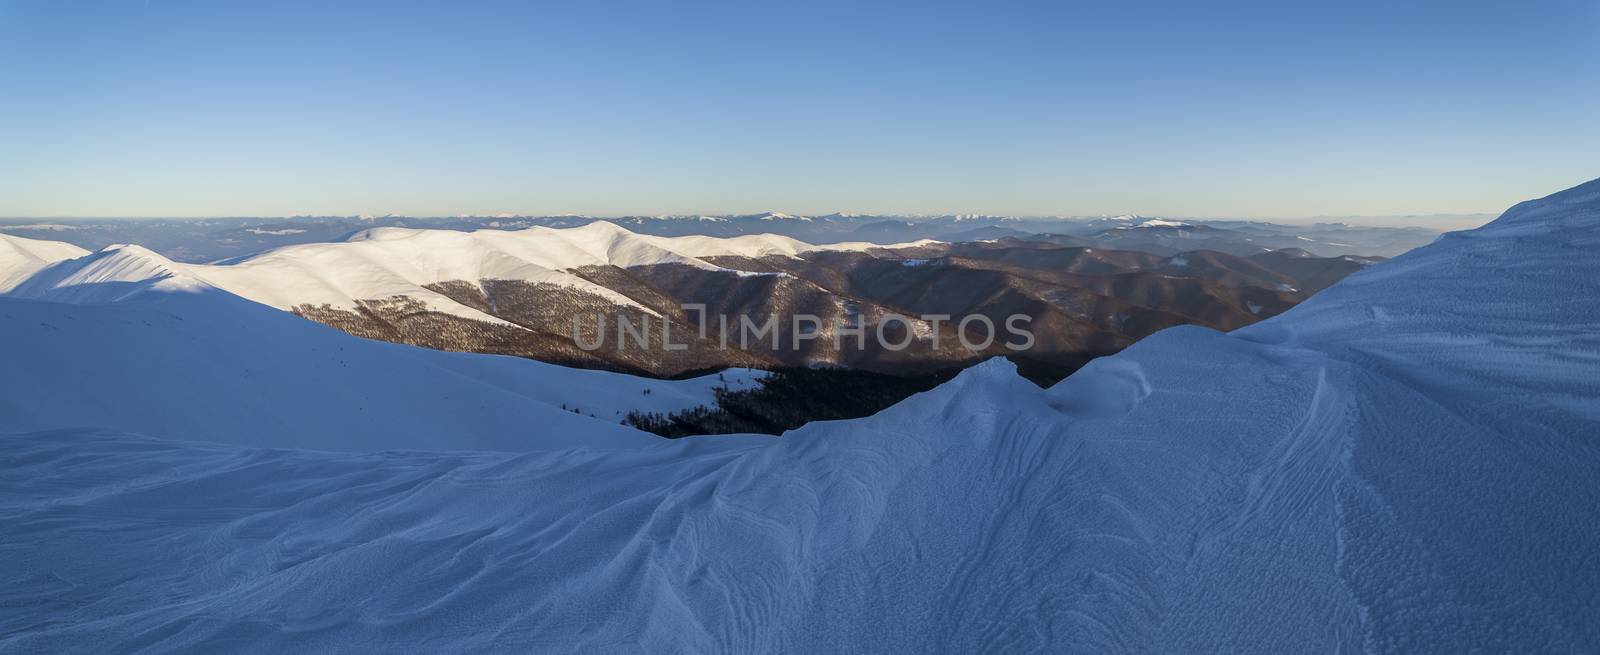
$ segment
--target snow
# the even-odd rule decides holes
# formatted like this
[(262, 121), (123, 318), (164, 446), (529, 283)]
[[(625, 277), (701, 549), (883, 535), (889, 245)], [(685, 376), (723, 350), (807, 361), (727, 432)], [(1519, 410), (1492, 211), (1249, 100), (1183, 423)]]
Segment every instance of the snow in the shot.
[(1137, 227), (1147, 228), (1152, 227), (1186, 227), (1191, 224), (1185, 222), (1159, 219), (1149, 219), (1140, 223)]
[(792, 220), (808, 222), (813, 220), (809, 217), (792, 215), (780, 212), (768, 212), (761, 216), (759, 220), (767, 221), (778, 220)]
[(660, 237), (640, 235), (636, 237), (663, 249), (689, 257), (699, 257), (735, 256), (757, 258), (772, 256), (784, 256), (793, 257), (817, 247), (792, 238), (774, 234), (758, 234), (722, 238), (696, 235), (675, 237)]
[(78, 303), (109, 303), (149, 291), (194, 292), (211, 288), (199, 280), (184, 273), (181, 266), (141, 246), (133, 245), (112, 245), (98, 252), (72, 259), (61, 260), (44, 267), (5, 293), (12, 297)]
[(247, 228), (247, 232), (258, 235), (283, 236), (306, 233), (306, 229), (294, 228), (266, 229), (261, 228)]
[[(34, 230), (57, 231), (70, 231), (82, 229), (82, 226), (50, 223), (35, 223), (31, 224), (12, 224), (0, 225), (0, 229)], [(0, 236), (4, 236), (1, 232)]]
[(932, 239), (924, 239), (911, 242), (884, 244), (865, 242), (846, 242), (827, 244), (812, 244), (789, 237), (775, 234), (757, 234), (723, 238), (704, 236), (661, 237), (638, 235), (633, 236), (660, 248), (686, 256), (696, 258), (726, 256), (738, 256), (754, 258), (773, 256), (796, 257), (808, 252), (833, 251), (866, 252), (876, 250), (923, 247), (943, 243)]
[(424, 287), (447, 281), (515, 280), (570, 287), (650, 314), (657, 313), (620, 294), (569, 272), (587, 266), (637, 266), (661, 264), (680, 264), (710, 270), (724, 270), (691, 256), (667, 250), (612, 223), (596, 222), (580, 227), (561, 229), (535, 227), (517, 231), (483, 230), (468, 232), (381, 227), (362, 231), (345, 242), (287, 246), (228, 265), (188, 267), (189, 272), (233, 293), (285, 310), (304, 303), (352, 309), (358, 301), (408, 296), (436, 311), (497, 324), (504, 322)]
[(61, 242), (31, 239), (0, 233), (0, 294), (8, 291), (49, 264), (63, 260), (76, 258), (89, 254), (89, 251), (73, 245)]
[(879, 250), (889, 250), (907, 248), (915, 248), (941, 244), (945, 242), (932, 239), (921, 239), (916, 241), (885, 244), (866, 242), (844, 242), (822, 245), (810, 246), (810, 250), (816, 250), (864, 252)]
[[(1228, 335), (1193, 326), (1165, 330), (1046, 389), (1025, 381), (996, 359), (868, 419), (814, 423), (777, 439), (723, 437), (511, 455), (461, 452), (320, 453), (249, 441), (277, 432), (246, 429), (241, 446), (169, 441), (158, 424), (27, 432), (0, 437), (0, 605), (0, 650), (56, 650), (768, 652), (1583, 652), (1600, 643), (1593, 546), (1600, 534), (1600, 259), (1600, 181), (1512, 208), (1501, 219), (1363, 270), (1285, 313)], [(62, 386), (95, 374), (136, 375), (141, 359), (65, 350), (37, 356), (27, 369)], [(247, 397), (289, 386), (338, 393), (340, 382), (296, 375), (230, 390), (246, 399), (215, 414), (272, 413)], [(32, 315), (0, 322), (22, 333), (1, 343), (46, 339)], [(108, 398), (100, 388), (62, 404), (92, 414)], [(173, 369), (240, 368), (234, 361), (183, 360)], [(13, 302), (17, 306), (88, 312), (93, 307)], [(412, 395), (409, 418), (431, 421)], [(165, 294), (169, 302), (206, 294)]]
[(80, 427), (114, 428), (180, 439), (327, 450), (446, 449), (522, 450), (648, 444), (657, 438), (618, 424), (629, 411), (671, 412), (714, 403), (714, 388), (748, 389), (765, 373), (743, 369), (678, 381), (652, 380), (608, 372), (573, 369), (512, 357), (443, 352), (361, 339), (237, 297), (186, 274), (163, 257), (137, 246), (119, 246), (47, 267), (0, 299), (0, 405), (0, 432)]
[[(890, 245), (856, 243), (813, 245), (780, 235), (766, 234), (722, 238), (694, 236), (668, 238), (636, 234), (610, 222), (598, 221), (583, 226), (563, 229), (536, 227), (513, 231), (499, 230), (457, 231), (385, 227), (363, 230), (344, 242), (290, 245), (227, 264), (179, 264), (139, 247), (138, 258), (176, 278), (197, 281), (285, 311), (306, 304), (354, 309), (363, 301), (407, 296), (434, 311), (492, 324), (513, 325), (425, 287), (451, 281), (514, 280), (572, 288), (656, 316), (658, 312), (608, 288), (588, 281), (571, 271), (592, 266), (637, 267), (672, 263), (739, 276), (741, 272), (714, 265), (703, 258), (726, 256), (798, 256), (805, 252), (910, 247), (938, 243), (930, 240)], [(68, 245), (3, 236), (0, 247), (55, 248), (45, 260), (0, 252), (0, 293), (39, 269), (43, 264), (88, 253)], [(112, 280), (97, 270), (59, 280), (58, 288)], [(25, 292), (23, 297), (41, 297), (41, 289)], [(69, 300), (68, 294), (56, 292), (53, 300)], [(104, 301), (108, 298), (84, 297), (81, 301)]]

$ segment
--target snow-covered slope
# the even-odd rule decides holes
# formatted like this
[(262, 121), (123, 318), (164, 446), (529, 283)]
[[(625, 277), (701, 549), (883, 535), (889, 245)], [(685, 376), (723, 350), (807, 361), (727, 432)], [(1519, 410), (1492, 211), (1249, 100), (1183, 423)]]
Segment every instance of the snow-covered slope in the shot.
[(823, 251), (862, 251), (917, 247), (937, 244), (941, 242), (929, 239), (897, 244), (882, 244), (863, 242), (847, 242), (816, 245), (773, 233), (730, 237), (692, 236), (666, 237), (636, 235), (636, 237), (667, 250), (690, 257), (703, 258), (729, 256), (757, 258), (772, 256), (796, 257), (804, 253)]
[(111, 303), (149, 292), (182, 292), (195, 293), (211, 289), (209, 285), (187, 273), (185, 267), (147, 249), (137, 245), (114, 245), (94, 253), (71, 259), (63, 259), (41, 268), (6, 292), (9, 297), (76, 303)]
[(361, 232), (345, 242), (290, 246), (225, 265), (190, 265), (189, 272), (236, 294), (282, 309), (308, 304), (352, 308), (360, 301), (408, 295), (436, 311), (501, 325), (503, 321), (423, 287), (448, 281), (515, 280), (571, 287), (624, 306), (640, 307), (629, 298), (567, 272), (578, 267), (611, 265), (625, 267), (671, 263), (710, 269), (718, 268), (701, 260), (668, 251), (610, 223), (596, 222), (582, 227), (562, 229), (536, 227), (518, 231), (482, 230), (473, 232), (379, 228)]
[(422, 448), (529, 450), (562, 447), (648, 444), (656, 438), (618, 424), (629, 410), (668, 412), (711, 403), (716, 386), (747, 387), (762, 373), (743, 370), (682, 381), (651, 380), (607, 372), (572, 369), (518, 358), (443, 352), (360, 339), (226, 293), (188, 274), (184, 267), (137, 246), (123, 246), (48, 265), (0, 300), (0, 413), (0, 432), (76, 427), (106, 427), (167, 437), (267, 446), (359, 451)]
[(1600, 528), (1600, 258), (1600, 181), (1514, 208), (1497, 222), (1371, 267), (1285, 314), (1232, 335), (1191, 327), (1168, 329), (1043, 391), (1020, 379), (1004, 362), (991, 362), (869, 419), (814, 424), (775, 440), (699, 438), (602, 453), (348, 455), (201, 445), (86, 430), (4, 436), (0, 491), (0, 644), (19, 651), (80, 649), (767, 652), (1587, 652), (1600, 645), (1600, 569), (1593, 555)]
[(0, 293), (4, 293), (42, 268), (53, 262), (79, 257), (89, 254), (87, 250), (62, 242), (31, 239), (0, 233)]
[[(628, 297), (572, 273), (576, 269), (593, 266), (635, 267), (674, 263), (710, 271), (726, 271), (703, 258), (786, 256), (821, 250), (860, 250), (928, 245), (931, 241), (890, 245), (851, 243), (818, 246), (772, 234), (720, 238), (703, 236), (661, 237), (636, 234), (609, 222), (599, 221), (582, 226), (562, 229), (535, 227), (519, 230), (481, 230), (470, 232), (383, 227), (361, 231), (346, 241), (288, 246), (228, 263), (208, 265), (174, 263), (137, 246), (114, 246), (107, 251), (134, 249), (140, 262), (158, 258), (168, 269), (258, 302), (286, 310), (307, 304), (353, 309), (362, 301), (406, 296), (422, 303), (431, 310), (498, 325), (511, 324), (427, 287), (445, 282), (507, 280), (553, 284), (582, 291), (620, 305), (656, 314)], [(137, 275), (141, 272), (108, 270), (121, 264), (109, 261), (75, 278), (41, 283), (13, 294), (28, 298), (45, 295), (43, 287), (61, 286), (84, 287), (84, 282), (97, 279), (115, 281), (119, 275)], [(9, 269), (24, 271), (13, 275), (20, 279), (42, 267), (0, 251), (0, 281)], [(88, 254), (65, 243), (31, 241), (35, 249), (60, 254), (43, 263)], [(89, 302), (113, 300), (104, 288), (78, 299), (62, 293), (52, 294), (57, 300)]]

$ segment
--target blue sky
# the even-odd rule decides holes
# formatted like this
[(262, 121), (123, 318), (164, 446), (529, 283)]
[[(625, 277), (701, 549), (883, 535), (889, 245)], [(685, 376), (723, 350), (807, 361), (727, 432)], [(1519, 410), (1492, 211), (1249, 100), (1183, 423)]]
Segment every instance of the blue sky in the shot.
[(1493, 212), (1600, 174), (1600, 2), (969, 2), (752, 2), (374, 3), (0, 0), (0, 216), (136, 216), (521, 213), (956, 212), (1280, 217), (1326, 215)]

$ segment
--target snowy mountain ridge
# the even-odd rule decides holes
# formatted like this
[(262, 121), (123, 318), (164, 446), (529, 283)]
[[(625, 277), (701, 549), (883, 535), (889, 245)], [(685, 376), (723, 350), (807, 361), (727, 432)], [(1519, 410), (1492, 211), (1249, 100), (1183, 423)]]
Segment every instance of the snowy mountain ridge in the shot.
[[(747, 389), (765, 373), (740, 369), (684, 380), (653, 380), (609, 372), (574, 369), (512, 357), (445, 352), (361, 339), (242, 298), (201, 278), (216, 267), (177, 264), (140, 246), (115, 246), (81, 256), (73, 249), (28, 244), (31, 251), (55, 257), (0, 298), (0, 390), (0, 432), (87, 427), (131, 430), (170, 438), (324, 450), (361, 450), (462, 448), (511, 451), (649, 444), (657, 438), (618, 424), (629, 411), (670, 412), (713, 404), (716, 388)], [(17, 238), (0, 236), (0, 246)]]
[(114, 245), (97, 252), (74, 258), (59, 260), (41, 268), (6, 293), (11, 297), (38, 299), (57, 302), (92, 303), (117, 302), (149, 291), (170, 292), (199, 292), (213, 287), (188, 273), (186, 266), (174, 262), (141, 246), (133, 245)]
[[(611, 223), (601, 221), (564, 229), (534, 227), (516, 231), (482, 230), (470, 232), (383, 227), (360, 231), (343, 242), (296, 245), (221, 264), (179, 264), (140, 246), (112, 246), (76, 264), (59, 262), (87, 256), (88, 252), (65, 243), (40, 241), (0, 234), (0, 241), (29, 256), (0, 253), (0, 272), (14, 269), (12, 287), (0, 286), (0, 292), (16, 297), (81, 302), (109, 302), (134, 291), (128, 285), (208, 285), (284, 310), (307, 304), (356, 309), (361, 301), (403, 296), (419, 301), (431, 310), (497, 325), (514, 325), (449, 298), (428, 286), (450, 281), (513, 280), (572, 288), (655, 316), (657, 312), (617, 292), (573, 274), (573, 270), (589, 266), (633, 267), (674, 264), (735, 275), (742, 273), (711, 264), (702, 258), (725, 256), (792, 256), (820, 250), (856, 251), (929, 245), (937, 241), (885, 245), (857, 242), (817, 246), (771, 233), (722, 238), (701, 236), (663, 237), (636, 234)], [(23, 281), (49, 266), (54, 271), (24, 285)], [(52, 258), (46, 262), (30, 254), (37, 250)], [(90, 291), (88, 284), (117, 283), (115, 289), (103, 285)]]
[(49, 264), (65, 259), (71, 259), (88, 255), (90, 251), (70, 244), (54, 241), (31, 239), (0, 233), (0, 293), (6, 292)]
[[(1001, 360), (970, 368), (951, 382), (866, 419), (813, 424), (776, 439), (696, 438), (603, 452), (342, 454), (183, 443), (94, 429), (3, 436), (13, 463), (0, 477), (0, 602), (19, 610), (0, 615), (0, 644), (9, 649), (138, 648), (254, 651), (400, 649), (703, 652), (1583, 652), (1600, 642), (1593, 544), (1600, 539), (1600, 346), (1600, 259), (1600, 180), (1510, 209), (1500, 220), (1362, 270), (1280, 316), (1229, 334), (1189, 326), (1164, 330), (1043, 390), (1023, 381)], [(42, 359), (59, 367), (77, 360), (63, 352)]]

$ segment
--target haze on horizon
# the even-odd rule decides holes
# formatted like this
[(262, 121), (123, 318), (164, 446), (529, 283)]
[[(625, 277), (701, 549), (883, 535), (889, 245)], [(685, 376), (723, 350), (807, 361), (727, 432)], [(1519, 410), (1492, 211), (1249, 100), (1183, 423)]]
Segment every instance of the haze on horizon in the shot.
[[(445, 215), (365, 214), (223, 215), (184, 216), (0, 216), (0, 230), (25, 228), (55, 230), (78, 222), (125, 221), (175, 221), (238, 220), (259, 222), (319, 219), (347, 219), (368, 220), (391, 217), (447, 220), (468, 218), (493, 219), (571, 217), (605, 220), (630, 219), (640, 217), (675, 219), (709, 216), (757, 216), (761, 214), (783, 214), (803, 218), (833, 215), (845, 215), (912, 220), (934, 219), (960, 215), (955, 212), (919, 214), (844, 212), (815, 213), (804, 215), (774, 210), (767, 212), (709, 213), (703, 212), (676, 214), (649, 213), (627, 214), (528, 213), (502, 212), (491, 214), (458, 213)], [(1261, 221), (1286, 225), (1310, 225), (1322, 223), (1339, 223), (1351, 226), (1407, 228), (1416, 227), (1442, 231), (1469, 229), (1483, 225), (1497, 217), (1496, 213), (1353, 216), (1247, 217), (1212, 216), (1202, 217), (1134, 213), (1089, 215), (1070, 214), (1038, 215), (1005, 215), (988, 213), (981, 216), (1045, 220), (1054, 219), (1091, 219), (1129, 216), (1134, 217), (1188, 220), (1199, 222), (1244, 220)]]
[(595, 3), (580, 7), (493, 3), (218, 3), (154, 0), (143, 4), (68, 1), (0, 4), (0, 143), (0, 217), (192, 217), (201, 216), (551, 214), (619, 215), (855, 212), (892, 214), (1147, 215), (1244, 218), (1493, 214), (1522, 199), (1593, 178), (1600, 141), (1600, 5), (1580, 1), (1347, 3), (1310, 8), (1261, 3), (1018, 3), (978, 7), (955, 3)]

